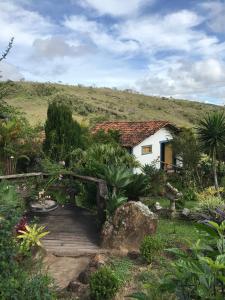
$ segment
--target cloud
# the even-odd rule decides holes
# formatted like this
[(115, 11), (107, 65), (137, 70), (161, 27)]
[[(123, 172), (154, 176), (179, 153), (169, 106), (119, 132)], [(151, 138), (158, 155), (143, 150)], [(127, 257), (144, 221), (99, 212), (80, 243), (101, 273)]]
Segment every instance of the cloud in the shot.
[(106, 29), (104, 25), (99, 23), (95, 21), (90, 20), (83, 16), (74, 15), (65, 19), (64, 26), (70, 29), (74, 32), (85, 38), (89, 38), (94, 45), (100, 49), (109, 51), (113, 53), (123, 54), (124, 53), (131, 53), (137, 51), (139, 47), (137, 42), (132, 40), (125, 39), (121, 39), (117, 38), (115, 34), (110, 33), (110, 28)]
[(206, 36), (206, 34), (196, 30), (194, 28), (203, 22), (203, 18), (195, 13), (187, 10), (183, 10), (173, 13), (167, 14), (163, 16), (159, 15), (153, 15), (143, 18), (129, 20), (119, 26), (118, 30), (120, 33), (120, 38), (124, 39), (124, 38), (137, 41), (140, 45), (142, 50), (149, 53), (154, 53), (162, 51), (194, 51), (199, 47), (203, 48), (204, 46), (216, 43), (218, 39)]
[(210, 59), (193, 62), (187, 61), (183, 61), (176, 57), (170, 59), (154, 62), (149, 67), (149, 74), (137, 81), (137, 87), (139, 90), (148, 94), (171, 96), (178, 98), (183, 98), (199, 100), (210, 97), (221, 102), (225, 100), (225, 62), (214, 59)]
[(200, 5), (207, 13), (208, 15), (208, 20), (207, 22), (212, 31), (220, 33), (224, 33), (225, 29), (225, 2), (223, 1), (209, 1)]
[(54, 59), (55, 57), (74, 56), (78, 56), (87, 54), (87, 53), (91, 51), (85, 46), (77, 42), (76, 45), (71, 45), (66, 41), (65, 41), (63, 37), (55, 36), (53, 36), (53, 37), (45, 39), (38, 39), (34, 40), (33, 44), (34, 52), (35, 50), (35, 55), (46, 58), (47, 59)]
[(30, 46), (36, 38), (42, 38), (49, 35), (47, 34), (54, 29), (53, 24), (48, 20), (36, 12), (25, 9), (21, 6), (18, 5), (13, 2), (1, 0), (0, 3), (0, 25), (1, 31), (0, 38), (0, 42), (4, 42), (8, 41), (10, 37), (15, 37), (16, 43), (23, 46), (27, 45)]
[(4, 81), (9, 80), (18, 81), (22, 79), (23, 79), (23, 75), (19, 72), (18, 68), (17, 68), (11, 64), (7, 63), (2, 61), (1, 63), (0, 61), (0, 81)]
[(101, 15), (111, 15), (115, 17), (116, 16), (129, 16), (138, 13), (141, 8), (147, 4), (149, 5), (154, 1), (150, 0), (109, 0), (105, 1), (99, 0), (81, 0), (78, 2), (82, 7), (87, 8), (91, 8), (98, 12)]

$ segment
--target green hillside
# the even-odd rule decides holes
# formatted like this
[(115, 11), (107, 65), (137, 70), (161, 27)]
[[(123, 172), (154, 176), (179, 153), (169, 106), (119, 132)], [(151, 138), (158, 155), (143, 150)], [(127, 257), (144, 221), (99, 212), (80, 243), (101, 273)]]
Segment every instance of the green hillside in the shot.
[(74, 116), (78, 121), (92, 124), (100, 120), (122, 120), (139, 121), (156, 119), (167, 120), (172, 122), (180, 126), (193, 126), (201, 116), (203, 116), (208, 112), (225, 109), (219, 106), (184, 100), (179, 100), (149, 96), (106, 88), (97, 88), (78, 86), (74, 86), (58, 84), (25, 82), (9, 82), (7, 83), (1, 83), (0, 87), (5, 89), (4, 100), (24, 112), (31, 123), (34, 124), (45, 121), (48, 102), (54, 99), (57, 99), (69, 104), (72, 107)]

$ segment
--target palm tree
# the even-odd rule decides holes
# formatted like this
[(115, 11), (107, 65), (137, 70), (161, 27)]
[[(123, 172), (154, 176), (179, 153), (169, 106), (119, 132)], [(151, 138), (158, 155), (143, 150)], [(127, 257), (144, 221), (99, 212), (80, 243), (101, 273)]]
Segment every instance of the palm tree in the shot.
[(209, 114), (200, 121), (197, 130), (199, 140), (202, 147), (202, 149), (205, 153), (209, 154), (212, 160), (212, 166), (214, 178), (214, 182), (216, 190), (218, 191), (219, 187), (218, 183), (217, 170), (217, 160), (218, 154), (221, 148), (224, 148), (225, 144), (225, 117), (224, 112), (217, 112)]

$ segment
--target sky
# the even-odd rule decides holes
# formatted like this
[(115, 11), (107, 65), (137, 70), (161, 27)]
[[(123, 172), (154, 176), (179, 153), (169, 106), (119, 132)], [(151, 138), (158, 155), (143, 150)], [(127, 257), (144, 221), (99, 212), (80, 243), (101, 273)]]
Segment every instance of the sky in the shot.
[(0, 53), (4, 51), (11, 37), (15, 38), (13, 47), (6, 60), (0, 62), (0, 80), (24, 80), (46, 82), (60, 82), (74, 85), (81, 84), (86, 86), (109, 87), (115, 87), (119, 89), (132, 89), (148, 95), (156, 95), (221, 104), (225, 104), (225, 0), (93, 0), (0, 0)]

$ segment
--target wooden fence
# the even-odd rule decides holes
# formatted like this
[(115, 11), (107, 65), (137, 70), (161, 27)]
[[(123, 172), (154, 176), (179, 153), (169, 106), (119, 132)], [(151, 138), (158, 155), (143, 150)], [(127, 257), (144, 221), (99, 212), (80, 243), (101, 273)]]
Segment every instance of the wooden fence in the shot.
[[(78, 175), (72, 172), (67, 172), (63, 173), (63, 172), (59, 174), (62, 175), (62, 178), (66, 179), (78, 180), (82, 182), (91, 182), (96, 184), (97, 188), (96, 202), (97, 204), (97, 211), (99, 221), (102, 225), (105, 220), (106, 216), (106, 203), (108, 194), (108, 190), (106, 182), (104, 180), (92, 177)], [(60, 175), (58, 174), (51, 174), (39, 172), (37, 173), (13, 174), (11, 175), (0, 176), (0, 181), (11, 181), (22, 182), (30, 178), (42, 178), (42, 179), (50, 177)]]

